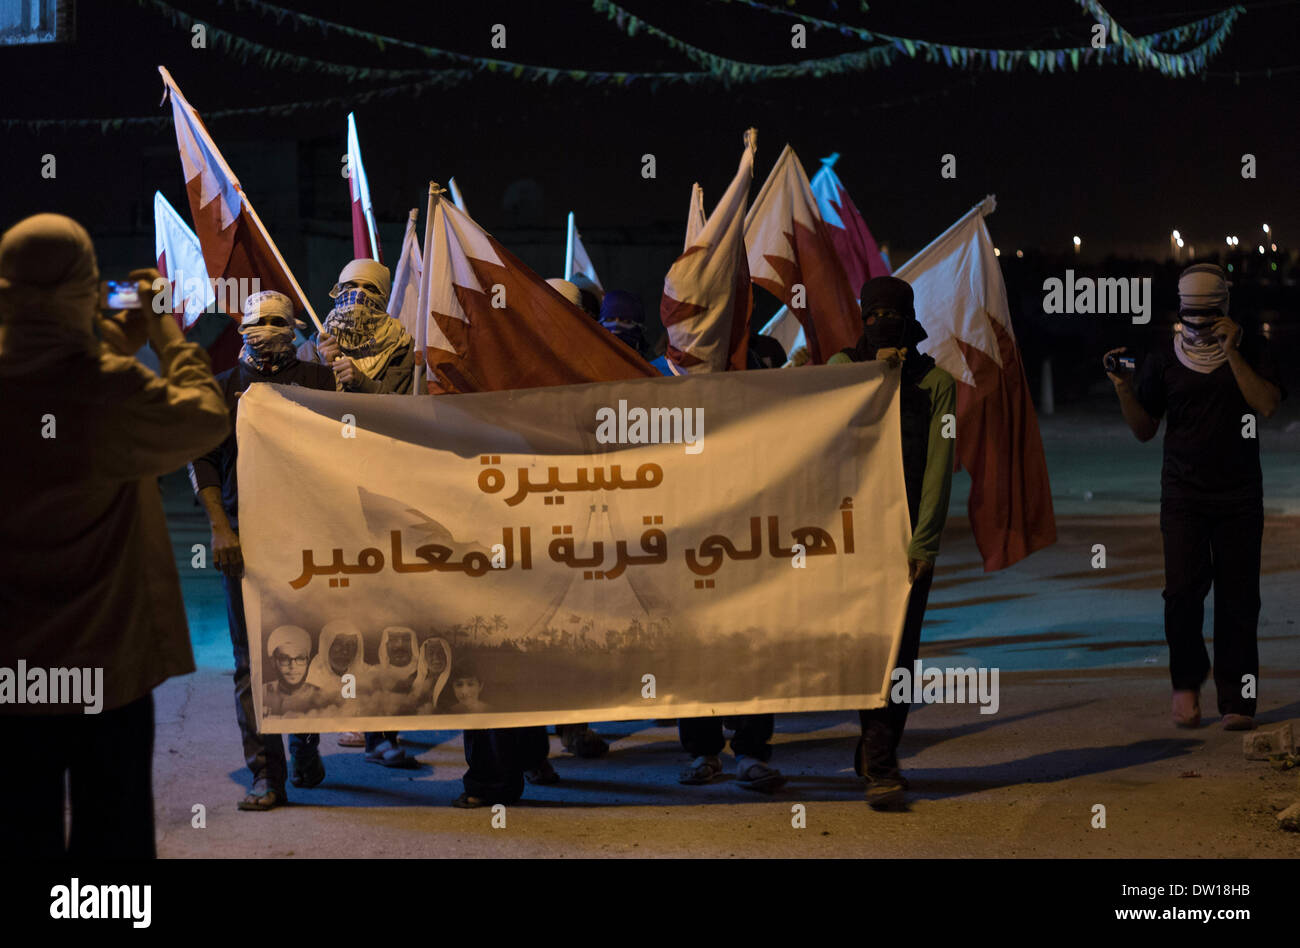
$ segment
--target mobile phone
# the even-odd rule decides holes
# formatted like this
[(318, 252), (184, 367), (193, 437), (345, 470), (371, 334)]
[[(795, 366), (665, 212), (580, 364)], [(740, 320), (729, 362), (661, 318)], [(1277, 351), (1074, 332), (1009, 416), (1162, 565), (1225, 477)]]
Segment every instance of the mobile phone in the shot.
[(110, 311), (140, 309), (141, 305), (137, 283), (133, 281), (104, 281), (101, 285), (100, 297), (102, 309)]

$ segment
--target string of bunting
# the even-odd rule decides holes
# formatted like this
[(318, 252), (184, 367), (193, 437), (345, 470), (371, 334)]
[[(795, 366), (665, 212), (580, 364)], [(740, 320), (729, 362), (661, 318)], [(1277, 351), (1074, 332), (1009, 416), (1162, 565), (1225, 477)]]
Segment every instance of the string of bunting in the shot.
[[(741, 63), (697, 47), (640, 18), (612, 0), (593, 0), (593, 11), (606, 16), (630, 38), (644, 31), (711, 73), (735, 82), (806, 75), (824, 75), (888, 67), (904, 57), (960, 69), (985, 69), (1008, 72), (1027, 66), (1040, 73), (1079, 69), (1085, 64), (1116, 62), (1154, 68), (1169, 76), (1185, 77), (1203, 70), (1208, 60), (1218, 53), (1245, 7), (1235, 6), (1190, 23), (1137, 38), (1126, 30), (1095, 0), (1075, 0), (1105, 28), (1110, 42), (1100, 48), (1087, 45), (1052, 49), (997, 49), (945, 44), (893, 35), (823, 19), (749, 0), (718, 0), (796, 19), (819, 30), (830, 30), (877, 45), (859, 53), (771, 66)], [(1196, 39), (1198, 46), (1180, 53), (1162, 51), (1156, 47), (1182, 45)]]
[[(1244, 7), (1236, 6), (1181, 26), (1141, 36), (1130, 34), (1095, 0), (1075, 0), (1105, 28), (1114, 46), (1005, 50), (949, 45), (885, 34), (747, 0), (718, 0), (795, 18), (818, 30), (830, 30), (878, 44), (865, 50), (785, 64), (761, 65), (721, 57), (674, 37), (609, 0), (593, 0), (593, 11), (606, 16), (630, 37), (644, 30), (704, 68), (696, 71), (600, 71), (544, 67), (461, 53), (363, 30), (259, 0), (230, 0), (230, 6), (299, 27), (363, 42), (382, 52), (391, 47), (409, 50), (453, 68), (383, 68), (336, 63), (279, 50), (215, 27), (161, 0), (135, 0), (188, 31), (200, 23), (216, 46), (246, 64), (252, 59), (263, 66), (335, 76), (349, 81), (414, 80), (396, 86), (360, 91), (314, 100), (205, 112), (209, 120), (250, 116), (288, 116), (308, 109), (351, 108), (378, 100), (461, 84), (484, 72), (537, 82), (573, 81), (591, 85), (639, 83), (655, 88), (665, 83), (742, 82), (810, 76), (821, 77), (884, 67), (903, 57), (965, 69), (1010, 71), (1027, 65), (1040, 73), (1111, 60), (1155, 68), (1168, 75), (1184, 76), (1204, 71), (1205, 62), (1219, 51)], [(171, 123), (170, 115), (79, 119), (0, 119), (2, 129), (98, 128), (102, 133), (129, 127), (160, 127)], [(1199, 45), (1182, 53), (1168, 51), (1189, 42)], [(917, 98), (913, 96), (880, 105), (885, 108)]]
[[(589, 84), (627, 84), (638, 81), (697, 83), (708, 79), (738, 82), (840, 75), (887, 67), (905, 57), (954, 68), (1010, 71), (1027, 66), (1040, 73), (1115, 61), (1153, 67), (1167, 75), (1185, 76), (1197, 73), (1221, 49), (1244, 7), (1232, 7), (1184, 25), (1138, 37), (1123, 29), (1096, 0), (1075, 0), (1105, 27), (1113, 43), (1099, 49), (1089, 45), (1052, 49), (995, 49), (944, 44), (881, 33), (770, 6), (753, 0), (720, 0), (795, 18), (805, 23), (877, 44), (870, 49), (782, 64), (748, 63), (715, 54), (680, 39), (631, 13), (611, 0), (592, 0), (593, 12), (605, 15), (631, 37), (643, 30), (704, 68), (696, 72), (656, 71), (652, 72), (561, 69), (466, 54), (367, 31), (260, 0), (233, 0), (231, 6), (293, 25), (368, 43), (381, 52), (390, 47), (406, 49), (433, 60), (454, 63), (463, 68), (547, 83), (566, 80)], [(254, 55), (263, 66), (308, 69), (317, 61), (272, 49), (206, 24), (205, 29), (227, 48), (246, 58)], [(409, 77), (415, 70), (381, 70), (331, 63), (323, 71), (349, 79)], [(200, 21), (161, 0), (138, 0), (188, 28)], [(1178, 53), (1164, 50), (1197, 40), (1196, 48)]]
[[(1240, 6), (1223, 10), (1190, 23), (1145, 35), (1140, 41), (1158, 49), (1170, 47), (1169, 52), (1193, 40), (1199, 42), (1219, 30), (1226, 21), (1229, 25), (1246, 9)], [(902, 42), (903, 38), (877, 32), (800, 13), (796, 10), (774, 7), (756, 0), (714, 0), (723, 3), (731, 3), (800, 21), (818, 31), (826, 30), (868, 41)], [(1075, 0), (1095, 17), (1098, 11), (1109, 20), (1109, 15), (1097, 5), (1095, 10), (1084, 0)], [(921, 49), (926, 41), (912, 41)], [(1062, 50), (1040, 50), (1054, 53)], [(1069, 53), (1071, 48), (1063, 51)]]

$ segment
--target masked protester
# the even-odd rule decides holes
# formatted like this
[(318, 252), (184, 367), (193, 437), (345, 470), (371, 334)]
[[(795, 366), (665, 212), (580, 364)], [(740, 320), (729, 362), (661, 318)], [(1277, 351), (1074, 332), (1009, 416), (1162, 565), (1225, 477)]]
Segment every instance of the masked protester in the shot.
[[(285, 786), (287, 771), (283, 742), (279, 734), (258, 734), (254, 715), (249, 644), (242, 594), (243, 557), (238, 532), (237, 444), (234, 427), (238, 398), (254, 382), (299, 386), (319, 390), (334, 391), (334, 374), (323, 366), (298, 360), (293, 347), (295, 319), (292, 301), (281, 292), (265, 291), (249, 295), (244, 304), (240, 329), (244, 342), (236, 367), (216, 376), (230, 414), (231, 432), (219, 446), (191, 462), (189, 469), (192, 487), (206, 512), (211, 526), (213, 564), (221, 571), (235, 663), (234, 680), (236, 712), (246, 763), (253, 775), (252, 788), (238, 805), (241, 810), (268, 810), (287, 801)], [(324, 780), (325, 770), (319, 751), (319, 734), (291, 734), (292, 784), (309, 789)]]
[[(79, 224), (63, 215), (42, 214), (22, 220), (0, 237), (0, 439), (8, 452), (0, 477), (5, 506), (0, 522), (0, 546), (5, 552), (0, 597), (0, 668), (75, 669), (81, 689), (19, 704), (11, 692), (0, 704), (0, 740), (11, 763), (0, 785), (0, 833), (6, 855), (22, 862), (49, 858), (135, 859), (155, 856), (154, 807), (151, 787), (154, 726), (152, 690), (168, 678), (195, 671), (180, 584), (156, 479), (225, 438), (231, 424), (205, 353), (184, 338), (166, 305), (154, 305), (154, 270), (133, 271), (142, 307), (103, 318), (99, 314), (99, 272), (91, 238)], [(157, 375), (131, 357), (146, 340), (159, 358)], [(65, 844), (65, 806), (71, 814), (71, 835)]]
[(612, 290), (605, 294), (601, 302), (600, 321), (602, 326), (638, 353), (642, 352), (645, 343), (644, 334), (645, 312), (641, 299), (631, 292), (620, 290)]
[(324, 331), (314, 343), (306, 343), (299, 351), (300, 358), (320, 362), (333, 368), (339, 391), (386, 394), (411, 392), (415, 363), (414, 341), (398, 321), (386, 313), (392, 278), (387, 267), (372, 259), (356, 259), (345, 266), (330, 294), (334, 304), (323, 323)]
[[(1242, 682), (1258, 682), (1257, 624), (1260, 607), (1260, 568), (1263, 525), (1262, 474), (1258, 441), (1254, 433), (1255, 416), (1271, 417), (1286, 393), (1262, 338), (1243, 339), (1243, 328), (1229, 318), (1229, 285), (1220, 266), (1198, 263), (1184, 270), (1179, 281), (1179, 327), (1172, 341), (1148, 355), (1137, 374), (1124, 369), (1108, 370), (1126, 421), (1140, 442), (1155, 437), (1161, 418), (1166, 416), (1160, 518), (1165, 560), (1164, 618), (1173, 691), (1172, 716), (1175, 726), (1196, 727), (1201, 719), (1199, 693), (1211, 666), (1203, 638), (1204, 600), (1212, 585), (1214, 590), (1214, 671), (1218, 707), (1225, 730), (1253, 729), (1257, 693)], [(1127, 351), (1119, 347), (1107, 356)]]
[[(907, 553), (910, 589), (896, 668), (910, 669), (919, 655), (920, 635), (942, 532), (948, 512), (953, 466), (953, 439), (943, 437), (944, 415), (956, 413), (956, 381), (930, 357), (916, 351), (916, 345), (928, 336), (915, 317), (913, 290), (907, 282), (892, 276), (869, 279), (860, 292), (864, 332), (855, 345), (829, 358), (828, 364), (881, 360), (900, 373), (900, 420), (904, 477), (913, 537)], [(859, 712), (862, 735), (855, 757), (855, 771), (866, 778), (865, 797), (872, 809), (889, 809), (902, 805), (907, 784), (898, 765), (897, 752), (909, 711), (909, 703), (892, 701), (883, 708)]]

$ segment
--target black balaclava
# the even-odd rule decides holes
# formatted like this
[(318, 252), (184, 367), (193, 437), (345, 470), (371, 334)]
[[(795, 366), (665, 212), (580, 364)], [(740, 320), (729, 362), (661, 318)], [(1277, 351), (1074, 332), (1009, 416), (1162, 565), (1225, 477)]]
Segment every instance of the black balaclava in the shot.
[[(863, 333), (854, 347), (843, 351), (857, 362), (875, 360), (877, 349), (906, 347), (908, 351), (903, 364), (903, 373), (906, 380), (913, 381), (924, 375), (934, 364), (932, 358), (916, 353), (916, 345), (928, 337), (915, 316), (913, 289), (906, 281), (890, 276), (871, 278), (864, 284), (860, 295), (863, 320)], [(869, 313), (876, 308), (892, 309), (900, 314), (901, 319), (877, 319), (868, 326)]]
[(628, 291), (612, 290), (603, 296), (600, 312), (600, 321), (603, 327), (639, 353), (644, 345), (644, 331), (645, 313), (640, 297)]

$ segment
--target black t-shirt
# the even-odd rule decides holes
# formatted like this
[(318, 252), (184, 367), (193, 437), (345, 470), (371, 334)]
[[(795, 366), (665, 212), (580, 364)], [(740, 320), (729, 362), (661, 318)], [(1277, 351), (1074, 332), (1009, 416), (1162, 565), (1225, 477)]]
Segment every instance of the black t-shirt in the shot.
[[(1156, 421), (1168, 414), (1164, 444), (1162, 486), (1164, 493), (1182, 496), (1246, 499), (1262, 496), (1262, 479), (1258, 437), (1243, 437), (1247, 424), (1242, 415), (1258, 415), (1245, 400), (1227, 361), (1206, 374), (1189, 369), (1178, 360), (1171, 341), (1147, 357), (1137, 372), (1136, 393), (1139, 403)], [(1256, 374), (1281, 388), (1277, 369), (1262, 339), (1243, 340), (1240, 352)]]

